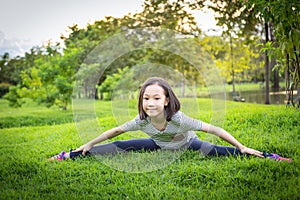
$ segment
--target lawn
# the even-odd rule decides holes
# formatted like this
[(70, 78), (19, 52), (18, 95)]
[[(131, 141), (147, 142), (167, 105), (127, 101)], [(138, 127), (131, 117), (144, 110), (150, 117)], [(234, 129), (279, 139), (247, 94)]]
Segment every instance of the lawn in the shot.
[[(206, 99), (196, 99), (196, 105), (190, 103), (190, 99), (183, 99), (183, 111), (193, 117), (220, 125), (247, 146), (257, 149), (280, 154), (293, 159), (293, 163), (281, 162), (253, 157), (208, 157), (192, 151), (172, 152), (131, 153), (96, 158), (91, 157), (61, 162), (48, 162), (47, 158), (63, 150), (68, 150), (82, 144), (82, 140), (86, 140), (84, 134), (78, 132), (78, 128), (75, 123), (72, 110), (62, 111), (57, 108), (45, 108), (29, 102), (21, 109), (8, 108), (8, 103), (4, 100), (0, 100), (0, 163), (0, 199), (135, 199), (263, 199), (300, 199), (299, 168), (300, 110), (283, 106), (250, 104), (251, 103), (226, 102), (220, 103), (221, 107), (215, 107), (216, 103)], [(112, 112), (112, 102), (106, 101), (96, 101), (95, 106), (96, 116), (102, 131), (111, 128), (118, 124), (116, 115), (117, 111)], [(229, 144), (216, 138), (201, 132), (196, 132), (202, 140), (210, 140), (215, 143), (223, 145)], [(126, 111), (131, 116), (136, 115), (135, 101), (131, 101)], [(122, 135), (114, 139), (124, 139), (143, 136), (142, 133)]]

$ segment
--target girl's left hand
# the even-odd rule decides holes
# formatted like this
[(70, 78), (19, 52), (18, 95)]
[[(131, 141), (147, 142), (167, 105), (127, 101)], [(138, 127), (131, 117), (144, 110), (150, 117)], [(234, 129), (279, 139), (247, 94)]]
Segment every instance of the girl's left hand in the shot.
[(246, 147), (244, 147), (239, 150), (244, 154), (254, 155), (259, 157), (264, 158), (263, 153), (257, 150)]
[(88, 143), (84, 145), (83, 145), (75, 150), (73, 151), (76, 152), (82, 151), (82, 155), (85, 155), (87, 151), (88, 152), (93, 146), (89, 143)]

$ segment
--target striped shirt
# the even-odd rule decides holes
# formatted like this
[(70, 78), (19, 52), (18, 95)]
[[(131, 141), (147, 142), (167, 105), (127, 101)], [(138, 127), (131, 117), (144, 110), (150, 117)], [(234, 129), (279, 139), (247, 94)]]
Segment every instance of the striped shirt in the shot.
[(129, 131), (137, 131), (139, 130), (144, 132), (153, 139), (155, 143), (163, 149), (177, 149), (185, 146), (189, 143), (191, 139), (197, 137), (194, 131), (201, 131), (202, 125), (202, 121), (191, 118), (187, 116), (182, 112), (178, 111), (178, 112), (174, 114), (170, 121), (168, 121), (165, 129), (161, 131), (155, 128), (152, 124), (149, 117), (143, 120), (140, 119), (139, 114), (132, 120), (127, 122), (120, 126), (121, 129), (126, 132)]

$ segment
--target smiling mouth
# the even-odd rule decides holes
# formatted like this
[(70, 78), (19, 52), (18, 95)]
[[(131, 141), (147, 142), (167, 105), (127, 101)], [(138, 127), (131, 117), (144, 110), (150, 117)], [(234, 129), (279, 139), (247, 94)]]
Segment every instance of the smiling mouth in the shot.
[(156, 111), (158, 109), (154, 108), (147, 108), (147, 111)]

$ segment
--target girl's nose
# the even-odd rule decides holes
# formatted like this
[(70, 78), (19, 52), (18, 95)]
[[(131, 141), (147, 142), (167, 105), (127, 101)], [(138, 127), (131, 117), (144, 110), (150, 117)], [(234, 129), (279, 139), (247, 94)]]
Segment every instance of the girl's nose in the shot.
[(153, 106), (154, 104), (155, 103), (151, 100), (148, 101), (148, 106)]

